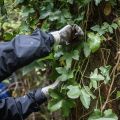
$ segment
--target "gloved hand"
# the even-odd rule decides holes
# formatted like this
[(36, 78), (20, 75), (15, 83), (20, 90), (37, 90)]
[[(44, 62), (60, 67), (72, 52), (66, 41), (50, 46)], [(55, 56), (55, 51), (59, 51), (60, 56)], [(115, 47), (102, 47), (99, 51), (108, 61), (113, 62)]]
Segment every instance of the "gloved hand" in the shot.
[(50, 33), (53, 35), (55, 42), (59, 43), (57, 44), (61, 43), (59, 44), (63, 43), (66, 43), (67, 44), (71, 41), (77, 37), (82, 36), (80, 35), (84, 35), (83, 31), (82, 31), (81, 27), (77, 26), (79, 25), (73, 24), (75, 25), (66, 25), (65, 27), (58, 31), (52, 32)]
[(42, 88), (41, 90), (46, 97), (50, 96), (49, 95), (49, 90), (52, 89), (52, 90), (57, 88), (57, 86), (58, 88), (61, 83), (61, 81), (60, 80), (56, 80), (54, 83), (48, 86)]

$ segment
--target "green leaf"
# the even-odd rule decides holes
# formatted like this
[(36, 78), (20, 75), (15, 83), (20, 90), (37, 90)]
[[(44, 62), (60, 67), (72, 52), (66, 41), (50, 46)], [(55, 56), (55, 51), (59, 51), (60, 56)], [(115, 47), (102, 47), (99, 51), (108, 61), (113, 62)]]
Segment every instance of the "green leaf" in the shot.
[(22, 13), (20, 14), (24, 17), (27, 17), (28, 15), (35, 12), (33, 8), (27, 7), (23, 7), (22, 9)]
[(93, 0), (95, 1), (95, 5), (98, 6), (102, 0)]
[(112, 111), (112, 109), (109, 109), (104, 111), (104, 116), (107, 118), (111, 118), (111, 120), (114, 119), (112, 120), (117, 120), (118, 118)]
[(110, 79), (110, 75), (109, 74), (111, 68), (110, 64), (109, 66), (103, 66), (99, 68), (101, 72), (101, 73), (105, 78), (105, 83), (108, 83)]
[(99, 120), (99, 119), (102, 115), (100, 110), (98, 109), (94, 109), (94, 112), (89, 116), (88, 120)]
[(108, 29), (110, 33), (113, 33), (113, 29), (110, 25)]
[(62, 56), (63, 54), (63, 52), (61, 51), (57, 51), (54, 55), (55, 58), (58, 58)]
[(57, 110), (61, 108), (62, 106), (63, 100), (58, 100), (60, 101), (56, 100), (51, 100), (53, 101), (50, 101), (48, 105), (48, 109), (52, 112)]
[(67, 69), (71, 68), (72, 60), (72, 58), (68, 58), (70, 59), (66, 59), (66, 67)]
[(116, 98), (120, 98), (120, 91), (117, 91)]
[(98, 69), (97, 68), (93, 71), (95, 72), (91, 72), (90, 77), (91, 80), (96, 81), (100, 81), (105, 79), (104, 76), (103, 76), (100, 74), (98, 74)]
[(56, 20), (59, 20), (60, 18), (61, 11), (60, 10), (56, 10), (58, 11), (52, 12), (49, 16), (49, 20), (52, 22)]
[(5, 32), (4, 37), (5, 40), (9, 40), (13, 38), (13, 33), (9, 32)]
[(62, 75), (57, 78), (57, 79), (61, 81), (65, 81), (74, 77), (73, 72), (74, 71), (69, 71), (62, 74)]
[(97, 110), (93, 110), (95, 111), (92, 113), (88, 119), (89, 120), (118, 120), (118, 117), (113, 113), (111, 109), (105, 110), (104, 113), (101, 113), (99, 109), (95, 109)]
[(115, 29), (119, 28), (117, 27), (119, 26), (115, 23), (111, 23), (113, 24), (111, 26)]
[(69, 99), (65, 100), (64, 99), (63, 104), (61, 109), (62, 111), (62, 115), (65, 117), (69, 116), (69, 115), (71, 108), (73, 108), (75, 104), (76, 103), (72, 100)]
[(88, 34), (88, 40), (87, 41), (90, 48), (93, 53), (97, 51), (100, 47), (101, 42), (101, 38), (99, 34), (89, 33)]
[(62, 99), (62, 97), (58, 91), (54, 90), (50, 90), (49, 93), (52, 98), (57, 99)]
[(107, 66), (102, 66), (99, 68), (101, 72), (101, 74), (105, 75), (104, 76), (109, 73), (109, 72), (111, 68), (111, 66), (109, 65)]
[(63, 74), (57, 78), (58, 80), (62, 81), (66, 81), (68, 78), (67, 74)]
[(17, 5), (24, 2), (24, 0), (15, 0), (15, 5)]
[(99, 33), (100, 36), (104, 34), (105, 32), (105, 30), (102, 30), (100, 26), (98, 25), (96, 25), (91, 28), (91, 29), (96, 32)]
[(59, 74), (63, 74), (66, 73), (66, 69), (63, 67), (60, 67), (56, 68), (56, 70)]
[(72, 58), (76, 60), (79, 60), (79, 51), (78, 50), (74, 50), (73, 53), (73, 54)]
[(73, 4), (73, 0), (67, 0), (68, 3)]
[(83, 48), (85, 57), (88, 57), (90, 55), (91, 51), (91, 48), (90, 50), (89, 46), (87, 42), (84, 42), (84, 50)]
[(106, 22), (104, 22), (102, 27), (101, 28), (102, 30), (106, 30), (107, 33), (107, 30), (110, 25)]
[(97, 81), (91, 80), (92, 87), (96, 90), (98, 86), (97, 83)]
[(74, 71), (68, 71), (68, 75), (67, 73), (68, 79), (69, 79), (74, 77), (73, 72)]
[(87, 109), (89, 108), (91, 99), (89, 94), (88, 94), (84, 88), (81, 89), (80, 99), (84, 107)]
[(75, 99), (79, 97), (81, 92), (80, 93), (80, 89), (79, 86), (75, 86), (71, 85), (67, 87), (69, 90), (67, 93), (68, 97), (72, 99)]
[(71, 68), (72, 59), (77, 60), (79, 60), (79, 51), (78, 50), (74, 50), (74, 51), (68, 53), (64, 53), (63, 59), (67, 60), (66, 61), (66, 65), (67, 69)]
[(84, 88), (89, 95), (94, 99), (96, 98), (90, 90), (91, 89), (87, 86), (84, 86)]
[(117, 20), (118, 28), (120, 25), (120, 19)]
[(91, 31), (92, 30), (96, 32), (98, 32), (100, 30), (100, 26), (98, 25), (94, 25), (96, 26), (91, 27)]
[(8, 84), (10, 84), (10, 80), (9, 79), (5, 79), (3, 82), (3, 83)]
[(39, 18), (40, 19), (44, 19), (48, 17), (51, 13), (50, 11), (46, 12), (42, 12)]
[[(72, 18), (71, 14), (68, 9), (63, 9), (62, 12), (63, 17), (62, 15), (63, 19), (67, 18), (65, 19), (71, 19)], [(71, 1), (73, 0), (69, 0)]]
[(59, 79), (61, 81), (65, 81), (69, 79), (73, 78), (74, 74), (73, 76), (73, 71), (68, 70), (66, 67), (60, 67), (56, 68), (56, 69), (59, 74), (62, 74), (56, 79)]
[(70, 52), (71, 53), (64, 53), (63, 59), (66, 60), (66, 66), (68, 70), (71, 66), (72, 60), (72, 55), (74, 55)]

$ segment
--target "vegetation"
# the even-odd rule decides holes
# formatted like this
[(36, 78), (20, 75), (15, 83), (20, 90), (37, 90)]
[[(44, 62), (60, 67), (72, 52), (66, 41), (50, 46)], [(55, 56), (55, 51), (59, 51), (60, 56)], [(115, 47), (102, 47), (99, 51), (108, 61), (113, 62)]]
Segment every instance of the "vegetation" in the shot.
[[(38, 60), (15, 73), (18, 76), (14, 75), (13, 79), (21, 81), (23, 83), (22, 88), (22, 93), (18, 92), (19, 88), (13, 90), (13, 96), (22, 95), (29, 89), (41, 86), (44, 80), (44, 86), (58, 79), (64, 82), (56, 91), (51, 90), (50, 92), (51, 98), (48, 102), (48, 111), (45, 107), (41, 114), (33, 115), (32, 119), (40, 119), (51, 120), (49, 119), (66, 120), (108, 120), (117, 120), (120, 118), (119, 113), (120, 99), (120, 73), (119, 75), (120, 67), (120, 51), (119, 53), (120, 45), (120, 17), (119, 19), (120, 11), (120, 0), (40, 0), (1, 0), (0, 3), (1, 12), (0, 23), (0, 40), (6, 41), (10, 40), (17, 34), (29, 34), (37, 27), (38, 27), (45, 31), (54, 31), (61, 28), (67, 24), (71, 24), (75, 23), (82, 27), (84, 31), (85, 35), (77, 41), (73, 41), (72, 45), (63, 46), (59, 45), (55, 45), (53, 48), (53, 52), (48, 56), (44, 58)], [(51, 111), (52, 115), (49, 113)]]

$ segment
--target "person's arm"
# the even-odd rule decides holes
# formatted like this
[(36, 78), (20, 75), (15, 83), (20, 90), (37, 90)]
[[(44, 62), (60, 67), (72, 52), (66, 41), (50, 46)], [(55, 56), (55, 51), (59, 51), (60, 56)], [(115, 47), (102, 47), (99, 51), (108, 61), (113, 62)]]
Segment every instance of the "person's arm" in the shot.
[(35, 90), (31, 92), (24, 96), (16, 98), (10, 97), (9, 97), (5, 99), (1, 99), (0, 102), (0, 119), (3, 120), (22, 120), (26, 118), (27, 116), (33, 112), (35, 112), (39, 110), (39, 107), (38, 106), (40, 105), (47, 100), (47, 99), (41, 90), (42, 89), (38, 89), (38, 90), (35, 91)]
[(39, 111), (39, 106), (47, 100), (47, 97), (49, 97), (49, 89), (54, 89), (60, 85), (60, 81), (56, 80), (53, 84), (42, 88), (42, 89), (40, 88), (36, 90), (34, 90), (25, 95), (21, 97), (16, 98), (10, 97), (9, 97), (5, 99), (1, 99), (0, 102), (0, 119), (3, 120), (22, 120), (28, 117), (28, 114), (29, 116), (32, 112), (36, 112)]
[(4, 80), (6, 78), (12, 74), (13, 72), (22, 67), (29, 64), (30, 63), (39, 58), (46, 56), (50, 53), (51, 49), (51, 45), (52, 46), (54, 42), (61, 43), (67, 43), (71, 40), (77, 36), (83, 35), (83, 31), (82, 30), (79, 26), (75, 25), (68, 25), (61, 29), (61, 30), (49, 33), (42, 32), (40, 29), (36, 29), (32, 34), (33, 35), (18, 35), (9, 42), (6, 42), (0, 43), (0, 81)]
[(40, 30), (41, 29), (37, 29), (31, 34), (33, 35), (18, 35), (9, 42), (6, 42), (0, 43), (0, 81), (4, 80), (5, 78), (9, 76), (16, 70), (26, 65), (27, 65), (33, 61), (39, 58), (46, 56), (50, 53), (52, 44), (54, 43), (54, 39), (52, 35), (50, 34), (45, 33)]

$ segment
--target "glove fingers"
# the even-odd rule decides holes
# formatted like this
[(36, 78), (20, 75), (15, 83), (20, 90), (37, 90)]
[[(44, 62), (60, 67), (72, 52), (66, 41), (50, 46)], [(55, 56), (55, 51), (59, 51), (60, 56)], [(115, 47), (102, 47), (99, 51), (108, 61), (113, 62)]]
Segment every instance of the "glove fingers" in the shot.
[(81, 28), (82, 27), (77, 26), (79, 25), (74, 24), (73, 27), (74, 32), (75, 30), (75, 35), (77, 36), (84, 35), (84, 33)]
[(60, 32), (66, 32), (66, 29), (67, 31), (71, 29), (71, 25), (66, 25), (65, 27), (60, 30)]

